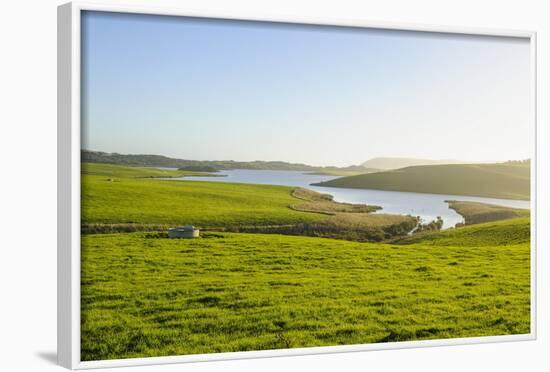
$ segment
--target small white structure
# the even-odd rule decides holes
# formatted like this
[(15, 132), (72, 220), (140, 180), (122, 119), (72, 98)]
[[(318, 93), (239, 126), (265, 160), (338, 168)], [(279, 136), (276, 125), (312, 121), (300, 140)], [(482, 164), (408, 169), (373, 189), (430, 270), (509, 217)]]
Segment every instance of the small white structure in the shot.
[(168, 229), (168, 237), (171, 238), (195, 238), (199, 237), (199, 234), (200, 230), (191, 225), (187, 225), (178, 227)]

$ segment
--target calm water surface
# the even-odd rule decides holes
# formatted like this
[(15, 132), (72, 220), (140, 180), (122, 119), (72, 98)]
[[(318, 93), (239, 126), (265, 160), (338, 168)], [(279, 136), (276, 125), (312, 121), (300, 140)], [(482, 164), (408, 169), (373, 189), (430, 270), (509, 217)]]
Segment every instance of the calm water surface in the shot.
[(433, 220), (440, 216), (444, 219), (443, 229), (452, 227), (459, 222), (463, 222), (463, 218), (449, 207), (445, 200), (473, 201), (517, 208), (530, 208), (530, 201), (525, 201), (466, 196), (419, 193), (387, 191), (364, 189), (353, 189), (312, 186), (310, 184), (338, 178), (334, 176), (315, 175), (297, 171), (244, 170), (229, 170), (217, 173), (225, 177), (193, 177), (171, 178), (171, 180), (205, 181), (216, 182), (231, 182), (253, 184), (265, 184), (291, 186), (298, 186), (333, 195), (335, 200), (341, 202), (369, 204), (381, 206), (383, 209), (376, 213), (388, 213), (420, 216), (424, 222)]

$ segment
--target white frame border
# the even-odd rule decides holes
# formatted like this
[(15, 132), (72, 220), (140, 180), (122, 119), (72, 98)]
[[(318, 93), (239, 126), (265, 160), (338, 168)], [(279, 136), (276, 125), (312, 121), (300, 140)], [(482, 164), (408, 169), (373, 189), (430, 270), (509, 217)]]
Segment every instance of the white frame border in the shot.
[[(537, 268), (536, 230), (537, 224), (536, 203), (537, 199), (536, 176), (537, 135), (536, 32), (530, 31), (504, 30), (374, 22), (359, 20), (280, 16), (206, 11), (149, 6), (120, 4), (112, 1), (108, 3), (75, 1), (58, 7), (58, 261), (58, 332), (58, 364), (70, 369), (84, 369), (210, 361), (304, 355), (456, 345), (535, 340), (537, 319), (536, 304), (537, 290), (536, 286)], [(82, 10), (226, 19), (372, 28), (379, 29), (524, 38), (529, 39), (531, 51), (531, 99), (530, 106), (533, 129), (533, 139), (531, 161), (531, 329), (529, 334), (386, 343), (238, 352), (92, 361), (80, 362), (80, 144), (80, 87), (80, 18)]]

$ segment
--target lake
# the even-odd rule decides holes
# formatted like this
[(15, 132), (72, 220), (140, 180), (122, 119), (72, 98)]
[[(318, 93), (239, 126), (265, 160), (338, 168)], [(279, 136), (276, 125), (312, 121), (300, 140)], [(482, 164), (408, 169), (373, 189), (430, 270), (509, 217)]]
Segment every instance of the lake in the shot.
[(456, 223), (463, 222), (463, 218), (453, 210), (449, 208), (445, 200), (471, 201), (510, 207), (530, 209), (530, 201), (488, 198), (481, 197), (420, 193), (388, 191), (378, 190), (338, 188), (312, 186), (310, 184), (338, 178), (334, 176), (317, 175), (296, 171), (245, 170), (232, 170), (222, 171), (218, 174), (225, 177), (202, 177), (198, 176), (177, 178), (170, 178), (170, 180), (204, 181), (217, 182), (230, 182), (254, 184), (265, 184), (302, 187), (333, 195), (335, 201), (362, 204), (378, 205), (384, 208), (376, 213), (387, 213), (420, 216), (423, 222), (429, 222), (441, 216), (444, 222), (443, 227), (445, 229), (455, 226)]

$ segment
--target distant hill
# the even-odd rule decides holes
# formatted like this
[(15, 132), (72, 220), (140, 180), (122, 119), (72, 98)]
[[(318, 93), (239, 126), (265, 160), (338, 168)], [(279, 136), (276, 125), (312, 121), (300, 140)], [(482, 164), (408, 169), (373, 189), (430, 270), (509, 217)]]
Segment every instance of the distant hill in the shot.
[(464, 161), (452, 160), (448, 159), (444, 160), (437, 160), (421, 159), (411, 158), (389, 157), (379, 157), (368, 160), (360, 165), (366, 168), (372, 168), (384, 170), (389, 170), (402, 168), (411, 166), (428, 165), (451, 164), (461, 164), (465, 163)]
[(428, 193), (476, 196), (526, 200), (530, 199), (530, 161), (489, 164), (456, 164), (413, 166), (400, 169), (339, 178), (325, 182), (314, 184), (319, 186), (349, 188)]
[(365, 173), (370, 171), (359, 165), (346, 167), (319, 167), (296, 163), (291, 163), (280, 161), (258, 161), (242, 162), (230, 160), (211, 161), (209, 160), (192, 160), (172, 158), (160, 155), (107, 153), (97, 151), (81, 150), (81, 162), (113, 164), (148, 167), (162, 167), (177, 168), (181, 170), (194, 171), (213, 171), (239, 169), (264, 170), (277, 170), (300, 171), (314, 172), (337, 173), (344, 174), (348, 172)]

